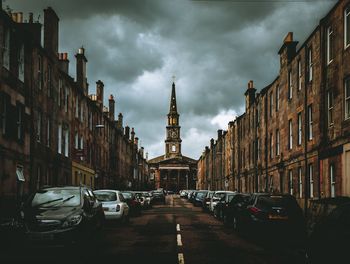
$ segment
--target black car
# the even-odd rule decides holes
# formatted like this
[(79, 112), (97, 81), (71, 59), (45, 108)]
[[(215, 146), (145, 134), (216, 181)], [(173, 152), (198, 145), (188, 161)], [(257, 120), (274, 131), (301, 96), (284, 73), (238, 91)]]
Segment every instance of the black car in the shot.
[(224, 211), (223, 220), (224, 224), (229, 227), (233, 227), (236, 231), (238, 231), (237, 226), (237, 217), (245, 208), (246, 207), (251, 195), (246, 193), (236, 193), (228, 204)]
[(193, 202), (194, 206), (202, 207), (203, 201), (204, 201), (206, 196), (208, 192), (207, 190), (200, 190), (195, 193), (194, 201)]
[(298, 204), (294, 196), (287, 194), (253, 193), (246, 206), (237, 216), (237, 224), (239, 229), (243, 229), (251, 234), (257, 235), (261, 234), (271, 236), (273, 235), (277, 237), (286, 238), (293, 242), (296, 239), (300, 241), (305, 241), (306, 237), (306, 224), (302, 209)]
[(104, 214), (101, 203), (97, 200), (91, 189), (87, 187), (75, 186), (67, 186), (65, 187), (54, 187), (41, 189), (32, 194), (22, 206), (21, 214), (23, 219), (24, 233), (25, 240), (31, 243), (35, 242), (49, 244), (47, 243), (70, 244), (83, 242), (89, 236), (94, 234), (101, 229), (104, 219)]
[(309, 262), (313, 264), (315, 263), (319, 264), (328, 263), (344, 263), (344, 260), (348, 258), (348, 243), (350, 240), (350, 197), (336, 197), (334, 198), (324, 198), (310, 201), (308, 209), (308, 235), (307, 254)]
[(214, 209), (214, 216), (221, 220), (223, 220), (226, 213), (226, 209), (228, 206), (230, 202), (233, 198), (235, 194), (236, 193), (225, 193), (220, 199), (216, 205)]
[(153, 199), (152, 200), (152, 204), (158, 204), (156, 203), (166, 204), (166, 199), (163, 191), (161, 190), (155, 190), (151, 192), (152, 194)]
[(133, 191), (123, 191), (121, 192), (125, 200), (129, 207), (130, 212), (128, 213), (133, 216), (140, 215), (141, 213), (142, 207), (138, 197)]

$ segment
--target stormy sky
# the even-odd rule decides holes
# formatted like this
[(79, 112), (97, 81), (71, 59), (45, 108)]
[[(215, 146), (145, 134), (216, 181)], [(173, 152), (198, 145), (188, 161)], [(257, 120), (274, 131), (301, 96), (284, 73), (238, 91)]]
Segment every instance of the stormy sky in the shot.
[(60, 18), (60, 31), (59, 52), (68, 52), (70, 61), (70, 74), (75, 77), (75, 60), (74, 55), (79, 47), (84, 46), (88, 62), (87, 68), (90, 93), (95, 93), (95, 81), (102, 80), (105, 85), (105, 104), (110, 93), (116, 97), (116, 115), (121, 111), (124, 116), (124, 125), (135, 127), (136, 133), (150, 158), (164, 154), (164, 147), (166, 116), (169, 110), (172, 76), (176, 76), (177, 101), (180, 119), (183, 155), (198, 159), (211, 138), (216, 138), (217, 129), (227, 129), (227, 123), (244, 110), (244, 94), (249, 80), (254, 80), (255, 87), (259, 90), (274, 80), (279, 71), (279, 58), (277, 53), (287, 32), (294, 31), (294, 39), (302, 44), (323, 17), (337, 1), (317, 0), (300, 1), (290, 0), (259, 1), (215, 0), (203, 1), (195, 0), (15, 0), (3, 0), (3, 7), (9, 6), (14, 12), (24, 11), (26, 20), (28, 12), (34, 12), (34, 19), (43, 22), (43, 9), (51, 5)]

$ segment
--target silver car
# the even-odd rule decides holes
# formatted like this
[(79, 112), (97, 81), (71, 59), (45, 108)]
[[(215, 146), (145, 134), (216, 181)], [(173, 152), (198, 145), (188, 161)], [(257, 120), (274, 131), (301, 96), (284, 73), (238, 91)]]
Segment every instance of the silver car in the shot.
[(126, 202), (121, 192), (116, 190), (111, 190), (106, 189), (102, 190), (95, 190), (94, 193), (97, 198), (102, 204), (106, 220), (117, 220), (125, 222), (129, 222), (129, 207)]

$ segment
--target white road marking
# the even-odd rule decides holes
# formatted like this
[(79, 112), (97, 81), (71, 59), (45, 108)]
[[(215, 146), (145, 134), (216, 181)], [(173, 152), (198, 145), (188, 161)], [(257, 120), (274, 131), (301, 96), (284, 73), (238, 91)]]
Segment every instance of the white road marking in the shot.
[(178, 253), (178, 263), (180, 264), (184, 264), (185, 263), (184, 260), (184, 255), (182, 253)]
[(179, 233), (177, 236), (177, 244), (178, 246), (182, 246), (181, 236)]
[(176, 230), (179, 231), (180, 231), (180, 225), (178, 223), (176, 226)]

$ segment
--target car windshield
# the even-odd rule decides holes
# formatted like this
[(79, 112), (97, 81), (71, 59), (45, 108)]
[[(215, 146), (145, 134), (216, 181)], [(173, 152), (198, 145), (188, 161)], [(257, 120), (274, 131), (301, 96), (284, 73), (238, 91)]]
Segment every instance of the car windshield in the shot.
[(205, 196), (207, 193), (205, 192), (198, 192), (197, 194), (197, 198), (201, 198)]
[(229, 195), (228, 196), (228, 202), (229, 202), (233, 199), (235, 195), (231, 194)]
[(105, 202), (110, 201), (116, 201), (117, 199), (116, 193), (111, 191), (95, 191), (94, 193), (96, 197), (99, 201)]
[(122, 192), (123, 197), (126, 199), (132, 199), (132, 194), (128, 192)]
[(31, 206), (34, 207), (40, 207), (47, 208), (56, 206), (67, 207), (71, 207), (78, 206), (80, 203), (80, 190), (78, 189), (44, 189), (46, 190), (41, 190), (36, 193), (35, 194), (31, 202)]
[(142, 196), (146, 197), (150, 197), (151, 196), (148, 192), (144, 192), (143, 191)]

